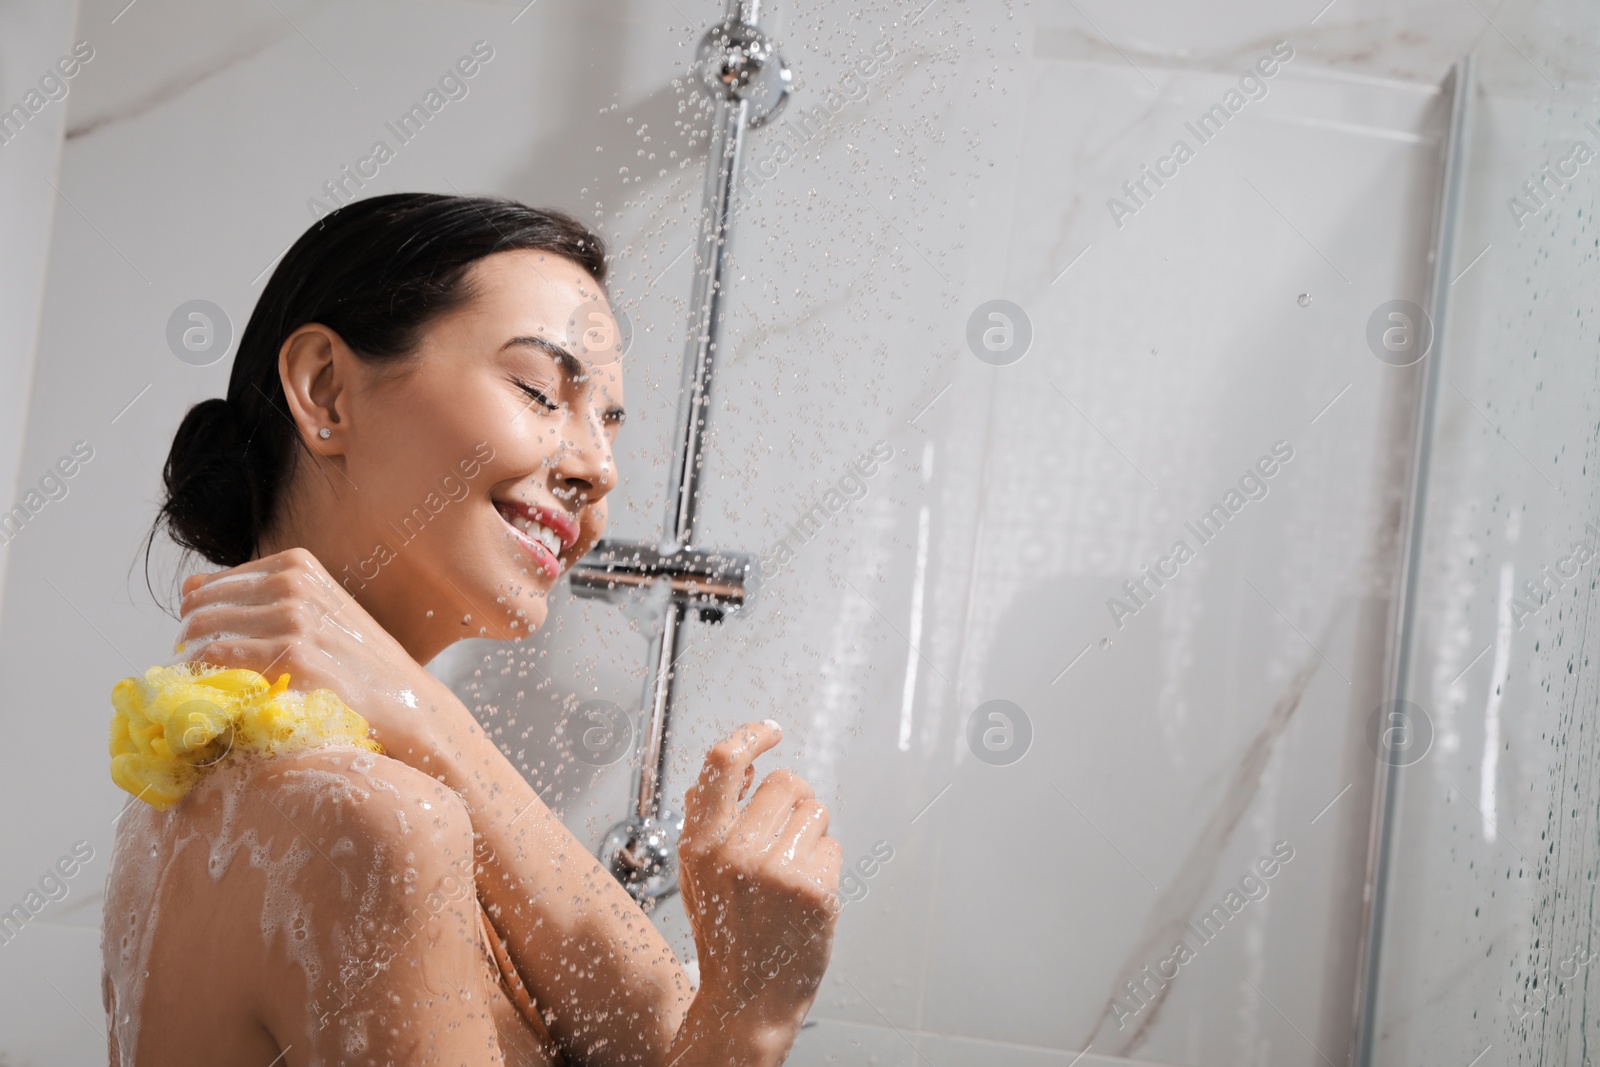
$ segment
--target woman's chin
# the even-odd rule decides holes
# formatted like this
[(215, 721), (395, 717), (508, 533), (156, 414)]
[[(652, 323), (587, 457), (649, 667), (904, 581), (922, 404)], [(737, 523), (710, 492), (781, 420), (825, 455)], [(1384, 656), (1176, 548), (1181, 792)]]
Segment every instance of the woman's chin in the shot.
[(548, 613), (548, 603), (545, 597), (540, 596), (525, 604), (518, 604), (521, 609), (507, 624), (513, 640), (531, 636), (537, 632), (545, 623)]
[(496, 640), (519, 640), (534, 633), (543, 626), (548, 614), (548, 595), (555, 582), (530, 561), (508, 560), (502, 557), (485, 570), (474, 567), (447, 580), (458, 596), (451, 597), (464, 607), (457, 620), (461, 622), (463, 636), (480, 637)]
[(542, 627), (548, 616), (548, 587), (542, 586), (535, 576), (519, 577), (519, 581), (508, 586), (503, 584), (499, 593), (490, 599), (495, 603), (497, 617), (504, 637), (514, 640), (533, 635)]

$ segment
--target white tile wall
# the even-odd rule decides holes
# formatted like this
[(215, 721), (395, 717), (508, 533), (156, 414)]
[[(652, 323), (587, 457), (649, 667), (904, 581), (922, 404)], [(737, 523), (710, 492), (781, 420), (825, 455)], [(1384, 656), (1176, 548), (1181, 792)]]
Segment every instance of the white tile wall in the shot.
[[(0, 510), (9, 511), (43, 472), (21, 467), (52, 219), (59, 208), (71, 212), (56, 192), (67, 101), (83, 83), (82, 78), (61, 79), (55, 63), (71, 53), (76, 4), (18, 0), (0, 11), (0, 107), (5, 110), (4, 141), (0, 147), (0, 243), (6, 251), (0, 262), (0, 451)], [(0, 546), (0, 598), (9, 559), (4, 546)], [(41, 88), (40, 78), (55, 77)]]
[[(817, 105), (855, 59), (887, 40), (898, 54), (740, 209), (729, 336), (704, 511), (704, 543), (762, 552), (876, 440), (896, 456), (774, 582), (750, 616), (692, 630), (669, 791), (680, 795), (707, 743), (729, 724), (773, 714), (790, 729), (780, 754), (815, 782), (851, 860), (886, 840), (896, 853), (844, 914), (834, 964), (793, 1062), (1072, 1063), (1110, 1062), (1311, 1064), (1344, 1056), (1368, 790), (1362, 725), (1375, 700), (1413, 373), (1383, 367), (1363, 344), (1365, 318), (1380, 300), (1419, 295), (1432, 199), (1438, 81), (1459, 49), (1489, 31), (1470, 8), (1343, 2), (1321, 14), (1260, 5), (781, 4), (782, 42), (801, 79), (795, 109)], [(242, 5), (230, 16), (185, 0), (87, 1), (80, 21), (102, 55), (73, 105), (61, 186), (83, 212), (57, 220), (23, 468), (53, 459), (60, 439), (88, 436), (100, 451), (44, 535), (12, 545), (0, 654), (17, 705), (66, 709), (11, 725), (13, 744), (65, 753), (0, 781), (7, 810), (48, 812), (8, 821), (3, 901), (77, 836), (105, 844), (118, 801), (100, 757), (110, 684), (166, 654), (172, 630), (129, 567), (154, 506), (159, 466), (183, 409), (224, 389), (227, 363), (196, 370), (166, 353), (161, 334), (171, 308), (196, 296), (218, 301), (241, 327), (272, 260), (311, 219), (305, 201), (475, 39), (491, 40), (497, 58), (368, 189), (492, 192), (583, 211), (619, 252), (615, 289), (637, 326), (614, 533), (654, 537), (666, 464), (702, 159), (684, 143), (681, 75), (714, 2), (379, 4)], [(560, 599), (534, 650), (458, 645), (436, 664), (496, 725), (578, 834), (592, 841), (626, 809), (627, 767), (579, 773), (542, 749), (567, 694), (636, 700), (645, 645), (608, 606)], [(1120, 986), (1280, 838), (1296, 859), (1126, 1030), (1104, 1017)], [(1278, 439), (1293, 443), (1294, 461), (1124, 629), (1114, 629), (1104, 603)], [(1104, 203), (1277, 40), (1297, 58), (1121, 230)], [(0, 949), (7, 1054), (86, 1063), (21, 953)], [(996, 296), (1024, 306), (1036, 337), (1021, 363), (994, 369), (964, 347), (968, 315)], [(1022, 705), (1035, 731), (1026, 759), (1001, 768), (976, 761), (964, 738), (971, 709), (997, 697)], [(99, 978), (90, 952), (62, 973), (61, 992), (95, 1019)], [(752, 136), (752, 160), (765, 160), (780, 130)], [(681, 919), (669, 905), (661, 920), (686, 951)], [(24, 666), (77, 661), (47, 681)]]

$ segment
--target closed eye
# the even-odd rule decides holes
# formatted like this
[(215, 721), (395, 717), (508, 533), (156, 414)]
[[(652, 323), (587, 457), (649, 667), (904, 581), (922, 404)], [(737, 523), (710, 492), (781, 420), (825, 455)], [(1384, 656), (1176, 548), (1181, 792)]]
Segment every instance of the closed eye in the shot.
[(560, 405), (552, 401), (544, 391), (537, 387), (518, 378), (513, 378), (514, 383), (528, 396), (549, 411), (557, 410)]

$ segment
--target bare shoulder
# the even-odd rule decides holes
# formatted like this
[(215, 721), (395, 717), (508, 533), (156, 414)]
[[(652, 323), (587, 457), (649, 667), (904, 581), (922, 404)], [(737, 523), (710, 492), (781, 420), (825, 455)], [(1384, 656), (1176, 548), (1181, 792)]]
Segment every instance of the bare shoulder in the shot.
[(300, 871), (296, 880), (309, 897), (359, 913), (382, 925), (410, 906), (411, 898), (441, 884), (473, 886), (473, 833), (469, 813), (459, 795), (429, 775), (388, 757), (358, 750), (318, 749), (262, 761), (240, 769), (245, 781), (239, 786), (245, 823), (254, 825), (259, 833), (298, 852), (290, 863)]
[[(400, 1043), (440, 1037), (436, 1030), (416, 1025), (420, 992), (429, 989), (473, 990), (480, 982), (479, 914), (473, 875), (473, 836), (469, 813), (458, 795), (428, 775), (388, 757), (348, 750), (315, 750), (266, 761), (248, 769), (246, 791), (255, 801), (248, 818), (260, 829), (276, 822), (302, 850), (294, 859), (296, 894), (311, 904), (301, 953), (292, 938), (265, 963), (258, 1012), (282, 1047), (297, 1042), (306, 1050), (346, 1048), (352, 1034), (383, 1030)], [(480, 1007), (482, 996), (470, 992), (452, 1007), (459, 1014)], [(395, 1004), (407, 1005), (406, 1022), (388, 1016)]]
[(257, 821), (269, 821), (274, 814), (304, 834), (352, 835), (351, 844), (365, 849), (422, 848), (429, 844), (470, 847), (472, 824), (461, 796), (430, 776), (390, 757), (353, 749), (325, 748), (251, 762), (239, 769), (243, 777), (242, 789)]
[[(360, 750), (329, 748), (217, 767), (169, 812), (135, 803), (119, 821), (117, 859), (107, 891), (107, 1002), (141, 1004), (137, 1044), (141, 1062), (224, 1062), (211, 1055), (220, 1046), (239, 1050), (234, 1062), (267, 1062), (284, 1049), (283, 1067), (336, 1062), (423, 1062), (428, 1041), (482, 1040), (486, 1025), (474, 1016), (481, 997), (453, 994), (418, 1008), (427, 989), (478, 990), (482, 965), (470, 817), (460, 797), (435, 779), (394, 760)], [(447, 1011), (462, 1022), (460, 1036), (434, 1016)], [(192, 1005), (202, 999), (210, 1006), (200, 1026), (192, 1017)], [(368, 1042), (367, 1055), (349, 1058), (350, 1041)]]

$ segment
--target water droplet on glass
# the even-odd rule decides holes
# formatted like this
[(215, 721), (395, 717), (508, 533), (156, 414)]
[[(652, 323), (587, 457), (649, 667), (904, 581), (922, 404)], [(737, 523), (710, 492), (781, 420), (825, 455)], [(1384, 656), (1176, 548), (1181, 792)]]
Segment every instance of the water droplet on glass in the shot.
[(1309, 293), (1300, 293), (1297, 298), (1297, 304), (1303, 308), (1309, 306), (1313, 300)]
[(1102, 639), (1099, 644), (1100, 649), (1108, 649), (1112, 646), (1113, 642), (1112, 638), (1107, 637)]

